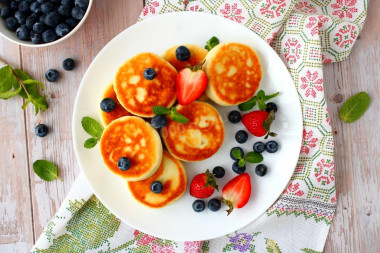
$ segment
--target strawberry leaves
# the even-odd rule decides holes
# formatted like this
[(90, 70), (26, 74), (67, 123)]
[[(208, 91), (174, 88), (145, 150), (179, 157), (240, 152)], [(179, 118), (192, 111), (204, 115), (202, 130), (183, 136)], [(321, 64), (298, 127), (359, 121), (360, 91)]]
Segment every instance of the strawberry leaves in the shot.
[(257, 94), (247, 101), (243, 103), (238, 105), (238, 108), (242, 111), (247, 111), (251, 109), (252, 109), (257, 103), (260, 110), (264, 110), (266, 109), (266, 105), (265, 101), (267, 101), (279, 95), (279, 92), (269, 95), (266, 95), (264, 91), (262, 90), (261, 90), (257, 92)]
[(153, 108), (153, 112), (157, 115), (169, 115), (173, 121), (184, 124), (189, 122), (189, 119), (188, 119), (184, 116), (182, 114), (178, 113), (176, 108), (174, 107), (173, 107), (170, 109), (167, 108), (163, 106), (154, 106)]
[(212, 172), (211, 174), (208, 168), (206, 171), (207, 178), (206, 185), (205, 183), (204, 188), (208, 186), (212, 186), (214, 188), (218, 191), (219, 191), (218, 186), (216, 183), (215, 179), (212, 174)]
[(269, 114), (267, 118), (263, 123), (263, 128), (268, 131), (267, 132), (266, 136), (263, 138), (266, 139), (268, 138), (268, 136), (275, 137), (277, 136), (277, 134), (273, 132), (270, 132), (270, 127), (273, 122), (275, 119), (275, 113), (272, 109)]
[(241, 168), (242, 167), (247, 163), (245, 162), (254, 163), (259, 163), (263, 161), (263, 156), (259, 153), (252, 151), (253, 152), (248, 152), (244, 158), (242, 153), (239, 149), (235, 149), (233, 150), (232, 151), (232, 156), (237, 159), (238, 159), (238, 164)]

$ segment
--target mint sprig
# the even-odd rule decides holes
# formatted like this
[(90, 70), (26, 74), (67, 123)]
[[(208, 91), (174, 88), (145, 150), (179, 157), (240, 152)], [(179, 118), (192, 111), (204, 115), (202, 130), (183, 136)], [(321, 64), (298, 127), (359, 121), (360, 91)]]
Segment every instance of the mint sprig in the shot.
[(264, 91), (262, 90), (261, 90), (257, 92), (257, 94), (247, 101), (243, 103), (238, 105), (238, 108), (242, 111), (247, 111), (251, 109), (252, 109), (257, 103), (260, 110), (265, 110), (266, 108), (266, 104), (265, 102), (279, 95), (279, 92), (269, 95), (266, 95)]
[(87, 117), (83, 117), (81, 123), (83, 128), (88, 134), (92, 136), (92, 138), (87, 139), (84, 144), (84, 147), (88, 149), (93, 148), (101, 138), (103, 132), (103, 128), (99, 122), (94, 119), (90, 117), (86, 116)]
[(345, 122), (349, 123), (353, 122), (357, 120), (364, 114), (368, 107), (371, 101), (370, 97), (369, 96), (366, 92), (361, 92), (354, 95), (347, 100), (343, 105), (339, 112), (339, 115), (341, 119)]
[(173, 107), (170, 109), (167, 108), (163, 106), (154, 106), (153, 108), (153, 112), (157, 115), (169, 115), (172, 120), (183, 124), (187, 123), (190, 121), (186, 117), (179, 113), (177, 111), (175, 107)]
[(213, 48), (219, 44), (219, 39), (217, 37), (213, 36), (213, 37), (209, 39), (206, 43), (205, 49), (207, 49), (209, 51)]
[(46, 100), (46, 95), (39, 95), (39, 88), (44, 91), (44, 86), (40, 81), (34, 80), (30, 77), (27, 73), (20, 69), (13, 69), (7, 62), (0, 58), (0, 62), (2, 62), (5, 66), (0, 69), (0, 98), (5, 100), (15, 96), (19, 95), (25, 99), (25, 103), (22, 107), (25, 111), (25, 109), (29, 103), (33, 104), (35, 108), (35, 112), (36, 116), (40, 111), (46, 111), (48, 107), (48, 104)]
[(38, 160), (33, 163), (33, 169), (36, 174), (42, 179), (46, 181), (51, 181), (55, 179), (62, 181), (63, 180), (59, 177), (58, 176), (58, 170), (56, 166), (52, 163), (48, 161), (44, 160)]
[(241, 168), (242, 167), (247, 163), (245, 162), (254, 163), (259, 163), (263, 161), (263, 157), (260, 153), (254, 152), (248, 152), (244, 158), (242, 152), (238, 149), (234, 149), (232, 152), (232, 156), (237, 159), (238, 159), (238, 164)]

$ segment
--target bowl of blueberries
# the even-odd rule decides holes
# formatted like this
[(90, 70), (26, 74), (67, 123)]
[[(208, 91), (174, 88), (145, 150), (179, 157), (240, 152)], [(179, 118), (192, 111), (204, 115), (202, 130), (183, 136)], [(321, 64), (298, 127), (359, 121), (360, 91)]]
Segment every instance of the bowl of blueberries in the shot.
[(93, 0), (0, 0), (0, 33), (9, 40), (23, 46), (34, 47), (40, 47), (52, 45), (61, 42), (75, 33), (80, 27), (88, 16)]

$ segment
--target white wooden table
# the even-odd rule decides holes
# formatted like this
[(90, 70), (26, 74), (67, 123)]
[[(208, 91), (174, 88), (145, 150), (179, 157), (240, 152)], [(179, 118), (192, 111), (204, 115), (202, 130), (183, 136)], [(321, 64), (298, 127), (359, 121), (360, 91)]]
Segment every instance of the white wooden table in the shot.
[[(22, 68), (36, 79), (44, 81), (44, 72), (50, 68), (58, 68), (62, 74), (59, 82), (53, 83), (44, 82), (50, 107), (48, 111), (35, 116), (32, 105), (25, 112), (21, 108), (23, 101), (19, 98), (13, 98), (6, 101), (0, 100), (0, 252), (28, 252), (49, 220), (56, 212), (80, 171), (73, 150), (71, 127), (72, 111), (76, 93), (82, 77), (92, 60), (108, 41), (126, 28), (135, 23), (143, 7), (143, 0), (115, 0), (109, 1), (95, 0), (93, 8), (83, 27), (73, 36), (64, 42), (48, 48), (34, 49), (17, 46), (0, 37), (0, 56), (15, 67)], [(324, 70), (325, 80), (324, 86), (335, 138), (335, 159), (336, 187), (338, 195), (338, 206), (324, 252), (354, 252), (380, 252), (380, 123), (380, 86), (379, 79), (380, 73), (380, 1), (371, 1), (366, 24), (348, 60), (340, 63), (326, 65)], [(352, 124), (346, 124), (339, 120), (338, 112), (343, 100), (360, 91), (367, 91), (372, 98), (370, 108), (360, 120)], [(53, 161), (59, 168), (61, 181), (44, 182), (34, 174), (32, 167), (33, 161), (43, 159)], [(43, 138), (35, 137), (34, 128), (39, 123), (47, 124), (50, 128), (50, 134)], [(67, 72), (62, 69), (62, 60), (71, 56), (78, 64), (74, 71)]]

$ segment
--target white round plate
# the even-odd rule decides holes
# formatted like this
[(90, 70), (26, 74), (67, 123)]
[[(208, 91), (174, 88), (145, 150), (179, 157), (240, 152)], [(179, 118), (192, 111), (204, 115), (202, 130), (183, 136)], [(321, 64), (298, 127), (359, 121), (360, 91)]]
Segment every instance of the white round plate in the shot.
[[(84, 76), (76, 98), (73, 117), (73, 135), (75, 151), (79, 164), (95, 194), (106, 207), (124, 222), (141, 231), (162, 238), (183, 241), (205, 240), (222, 236), (237, 230), (252, 222), (265, 212), (276, 200), (285, 188), (295, 168), (301, 146), (302, 132), (302, 117), (299, 99), (293, 82), (290, 75), (281, 59), (267, 43), (254, 33), (243, 26), (221, 17), (203, 13), (184, 12), (160, 15), (132, 26), (114, 38), (95, 58)], [(153, 52), (159, 55), (172, 46), (189, 43), (202, 46), (213, 36), (218, 37), (221, 42), (238, 42), (246, 44), (255, 49), (262, 63), (263, 77), (260, 87), (268, 94), (280, 91), (280, 95), (272, 100), (278, 105), (279, 110), (271, 130), (279, 134), (275, 139), (279, 144), (279, 151), (273, 154), (263, 152), (264, 162), (268, 167), (268, 174), (259, 178), (254, 171), (256, 164), (247, 164), (247, 172), (251, 175), (252, 191), (250, 200), (244, 208), (234, 210), (228, 217), (224, 210), (212, 212), (206, 208), (202, 213), (193, 212), (192, 204), (195, 199), (189, 195), (189, 185), (194, 176), (208, 169), (212, 170), (216, 166), (223, 166), (226, 170), (225, 177), (217, 180), (221, 190), (227, 181), (237, 175), (232, 170), (232, 161), (230, 157), (230, 150), (233, 146), (241, 146), (245, 152), (252, 151), (253, 143), (262, 139), (250, 135), (246, 144), (239, 145), (234, 138), (236, 131), (245, 128), (242, 123), (232, 124), (227, 119), (227, 113), (238, 107), (222, 107), (216, 106), (224, 120), (225, 128), (225, 140), (219, 151), (209, 159), (200, 162), (184, 163), (187, 171), (188, 181), (187, 191), (181, 199), (166, 207), (159, 209), (150, 209), (138, 203), (131, 195), (124, 180), (110, 172), (103, 163), (98, 144), (94, 149), (84, 149), (83, 144), (90, 136), (82, 129), (81, 120), (85, 115), (99, 120), (99, 105), (103, 90), (113, 78), (119, 66), (137, 53), (146, 52)], [(213, 194), (212, 198), (221, 198), (221, 191)]]

